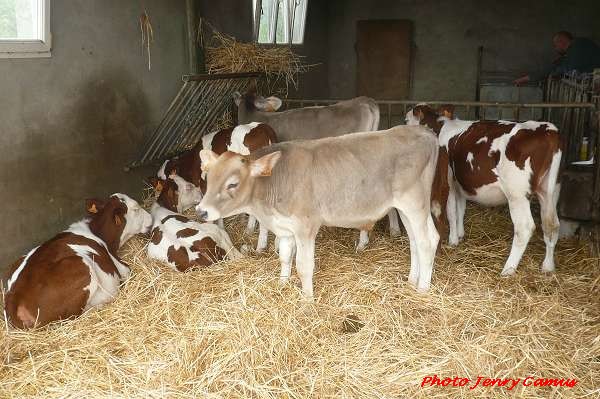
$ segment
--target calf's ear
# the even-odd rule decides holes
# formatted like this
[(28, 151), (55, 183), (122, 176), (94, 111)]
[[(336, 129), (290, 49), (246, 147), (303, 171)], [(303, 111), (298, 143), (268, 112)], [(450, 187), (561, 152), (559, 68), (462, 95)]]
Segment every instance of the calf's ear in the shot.
[(154, 176), (149, 177), (145, 180), (154, 188), (156, 192), (160, 193), (164, 187), (164, 181), (161, 179)]
[(114, 208), (114, 211), (113, 216), (115, 225), (120, 226), (124, 221), (124, 216), (126, 212), (126, 209), (125, 209), (121, 206)]
[(450, 104), (443, 104), (438, 108), (437, 113), (438, 115), (446, 117), (450, 119), (454, 119), (454, 112), (455, 108), (454, 105)]
[(265, 155), (258, 159), (250, 163), (250, 170), (251, 176), (255, 177), (262, 176), (271, 176), (272, 170), (280, 158), (281, 156), (281, 151), (277, 151), (272, 153)]
[(235, 91), (232, 95), (234, 102), (237, 105), (235, 106), (239, 106), (242, 100), (242, 95), (237, 91)]
[(217, 160), (218, 156), (216, 153), (211, 150), (205, 149), (204, 149), (199, 152), (199, 154), (201, 162), (201, 170), (205, 172), (207, 172), (212, 164)]
[(105, 201), (100, 199), (86, 199), (85, 201), (86, 207), (86, 211), (90, 214), (96, 214), (100, 212), (104, 207), (105, 205)]
[(280, 108), (282, 104), (282, 100), (274, 96), (266, 98), (261, 97), (257, 97), (254, 102), (256, 108), (262, 111), (267, 112), (275, 112)]

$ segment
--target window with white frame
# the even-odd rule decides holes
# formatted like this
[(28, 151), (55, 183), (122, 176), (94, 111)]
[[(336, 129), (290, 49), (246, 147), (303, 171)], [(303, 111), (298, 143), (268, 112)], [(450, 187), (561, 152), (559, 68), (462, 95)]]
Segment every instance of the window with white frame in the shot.
[(307, 4), (308, 0), (253, 0), (254, 20), (254, 40), (259, 43), (264, 44), (302, 44), (304, 35)]
[(0, 58), (50, 57), (51, 48), (50, 19), (50, 0), (0, 0)]

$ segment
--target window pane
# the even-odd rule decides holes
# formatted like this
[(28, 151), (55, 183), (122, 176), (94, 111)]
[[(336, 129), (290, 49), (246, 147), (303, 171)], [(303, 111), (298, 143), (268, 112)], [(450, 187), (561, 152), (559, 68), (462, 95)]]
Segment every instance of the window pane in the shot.
[(285, 12), (286, 8), (284, 2), (288, 0), (277, 0), (278, 2), (277, 24), (276, 35), (276, 43), (286, 43), (287, 36), (286, 27), (287, 25), (286, 20), (287, 16)]
[[(261, 13), (260, 19), (260, 23), (258, 33), (258, 43), (270, 43), (269, 36), (269, 29), (271, 21), (271, 13), (273, 6), (273, 0), (262, 0), (260, 13)], [(256, 11), (256, 0), (253, 0), (253, 7), (255, 13)]]
[(305, 22), (306, 12), (307, 0), (292, 0), (294, 3), (295, 9), (293, 17), (294, 17), (293, 24), (293, 38), (292, 42), (295, 44), (301, 44), (303, 41)]
[(38, 14), (41, 8), (39, 2), (42, 0), (0, 0), (0, 40), (36, 40), (41, 39), (41, 33), (39, 28), (41, 16)]

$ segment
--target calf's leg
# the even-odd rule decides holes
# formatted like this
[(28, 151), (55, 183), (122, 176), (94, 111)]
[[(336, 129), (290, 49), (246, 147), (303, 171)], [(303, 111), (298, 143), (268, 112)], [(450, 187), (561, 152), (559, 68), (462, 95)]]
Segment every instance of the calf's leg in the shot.
[(450, 246), (454, 246), (458, 245), (459, 241), (457, 225), (457, 201), (455, 193), (451, 185), (448, 197), (447, 206), (447, 215), (449, 226), (449, 237), (448, 242)]
[(248, 235), (252, 234), (254, 232), (256, 224), (256, 219), (254, 216), (250, 215), (248, 215), (248, 219), (247, 226), (245, 230), (245, 234)]
[(295, 234), (297, 250), (296, 257), (296, 267), (301, 283), (303, 295), (308, 298), (313, 298), (313, 275), (315, 263), (314, 258), (316, 233), (308, 232), (301, 232)]
[(359, 239), (359, 240), (355, 248), (356, 252), (360, 252), (364, 250), (368, 244), (369, 242), (369, 231), (367, 230), (360, 230)]
[(508, 200), (510, 213), (514, 228), (514, 234), (512, 246), (510, 254), (501, 273), (502, 276), (508, 276), (514, 274), (530, 239), (535, 229), (534, 221), (531, 213), (529, 200), (525, 197), (509, 197)]
[(409, 238), (410, 258), (410, 263), (411, 263), (409, 272), (408, 281), (413, 287), (417, 287), (419, 272), (419, 264), (414, 234), (407, 218), (403, 213), (404, 212), (399, 212), (399, 214), (406, 231)]
[(398, 211), (394, 208), (392, 208), (388, 213), (389, 224), (390, 234), (392, 237), (396, 237), (400, 235), (401, 234), (398, 217)]
[(266, 249), (268, 242), (268, 231), (263, 225), (259, 223), (259, 235), (256, 250), (256, 252), (261, 253)]
[(278, 252), (281, 265), (280, 280), (281, 283), (286, 283), (289, 279), (291, 272), (292, 258), (294, 253), (295, 247), (295, 240), (293, 236), (286, 236), (284, 237), (277, 237), (279, 240)]
[(457, 219), (457, 230), (458, 240), (461, 241), (464, 237), (464, 219), (466, 208), (466, 199), (461, 193), (457, 192), (456, 195)]

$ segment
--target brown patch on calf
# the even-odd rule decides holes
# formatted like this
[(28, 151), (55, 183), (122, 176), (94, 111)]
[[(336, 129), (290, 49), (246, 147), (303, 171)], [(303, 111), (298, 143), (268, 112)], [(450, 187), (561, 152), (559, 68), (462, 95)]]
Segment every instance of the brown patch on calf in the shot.
[(182, 246), (176, 250), (172, 244), (168, 249), (167, 254), (167, 258), (169, 262), (174, 263), (178, 271), (184, 272), (191, 267), (189, 259), (186, 248)]
[(248, 148), (251, 153), (261, 148), (266, 147), (277, 142), (276, 132), (267, 124), (262, 123), (250, 130), (250, 131), (244, 138), (243, 144)]
[(189, 219), (186, 217), (182, 215), (177, 214), (175, 215), (171, 215), (167, 216), (161, 220), (161, 224), (167, 223), (166, 222), (170, 219), (174, 219), (180, 222), (185, 223), (189, 222)]
[(151, 241), (154, 245), (158, 245), (161, 242), (163, 234), (159, 227), (158, 226), (153, 228), (151, 235)]
[(177, 213), (177, 207), (179, 199), (179, 195), (178, 188), (177, 184), (171, 179), (161, 180), (162, 188), (156, 202), (163, 207)]
[(438, 245), (438, 249), (440, 246), (442, 241), (448, 237), (448, 230), (449, 228), (446, 213), (446, 207), (449, 193), (448, 172), (449, 159), (447, 151), (445, 147), (440, 147), (438, 155), (438, 159), (436, 165), (436, 170), (432, 186), (431, 199), (432, 205), (435, 200), (440, 207), (440, 212), (439, 216), (434, 215), (433, 218), (435, 226), (442, 240), (441, 239)]
[(185, 238), (190, 237), (196, 235), (199, 231), (196, 229), (189, 228), (185, 228), (177, 232), (176, 235), (177, 238)]
[(512, 136), (507, 144), (505, 153), (507, 158), (515, 163), (518, 168), (524, 169), (526, 160), (530, 158), (530, 164), (533, 174), (530, 182), (532, 191), (537, 192), (542, 179), (550, 167), (554, 154), (561, 149), (561, 140), (558, 131), (548, 129), (548, 125), (542, 124), (536, 130), (526, 129), (522, 129)]
[[(105, 247), (91, 239), (68, 232), (62, 232), (42, 245), (29, 257), (26, 267), (22, 269), (18, 278), (7, 293), (5, 299), (5, 310), (10, 323), (18, 328), (32, 328), (35, 321), (36, 326), (42, 326), (50, 322), (80, 315), (87, 302), (89, 295), (89, 291), (85, 289), (90, 283), (90, 274), (89, 269), (78, 255), (67, 245), (71, 244), (86, 246), (97, 253), (93, 255), (94, 260), (103, 272), (116, 276), (120, 275)], [(17, 266), (21, 264), (23, 257)]]
[[(515, 125), (514, 123), (506, 124), (493, 121), (479, 121), (472, 124), (466, 131), (459, 135), (453, 137), (449, 140), (448, 149), (449, 161), (453, 171), (455, 179), (459, 182), (461, 186), (469, 195), (476, 195), (476, 189), (485, 185), (493, 183), (497, 181), (497, 175), (492, 171), (497, 165), (500, 158), (500, 153), (496, 151), (489, 154), (492, 143), (495, 139), (510, 132)], [(471, 162), (466, 161), (470, 152), (474, 156)], [(483, 142), (477, 142), (485, 137), (487, 139)]]
[(194, 261), (198, 266), (208, 266), (218, 261), (225, 259), (226, 251), (219, 247), (213, 239), (209, 237), (205, 237), (200, 240), (195, 241), (192, 246), (191, 250), (199, 254), (199, 258)]
[(89, 227), (92, 233), (104, 241), (107, 245), (110, 252), (115, 256), (119, 247), (121, 236), (125, 226), (125, 220), (124, 216), (127, 212), (127, 207), (121, 200), (116, 197), (110, 197), (102, 209), (98, 211), (89, 223)]
[(416, 105), (412, 111), (414, 116), (418, 118), (421, 125), (425, 125), (434, 131), (438, 136), (443, 124), (437, 120), (439, 116), (434, 109), (427, 105)]

